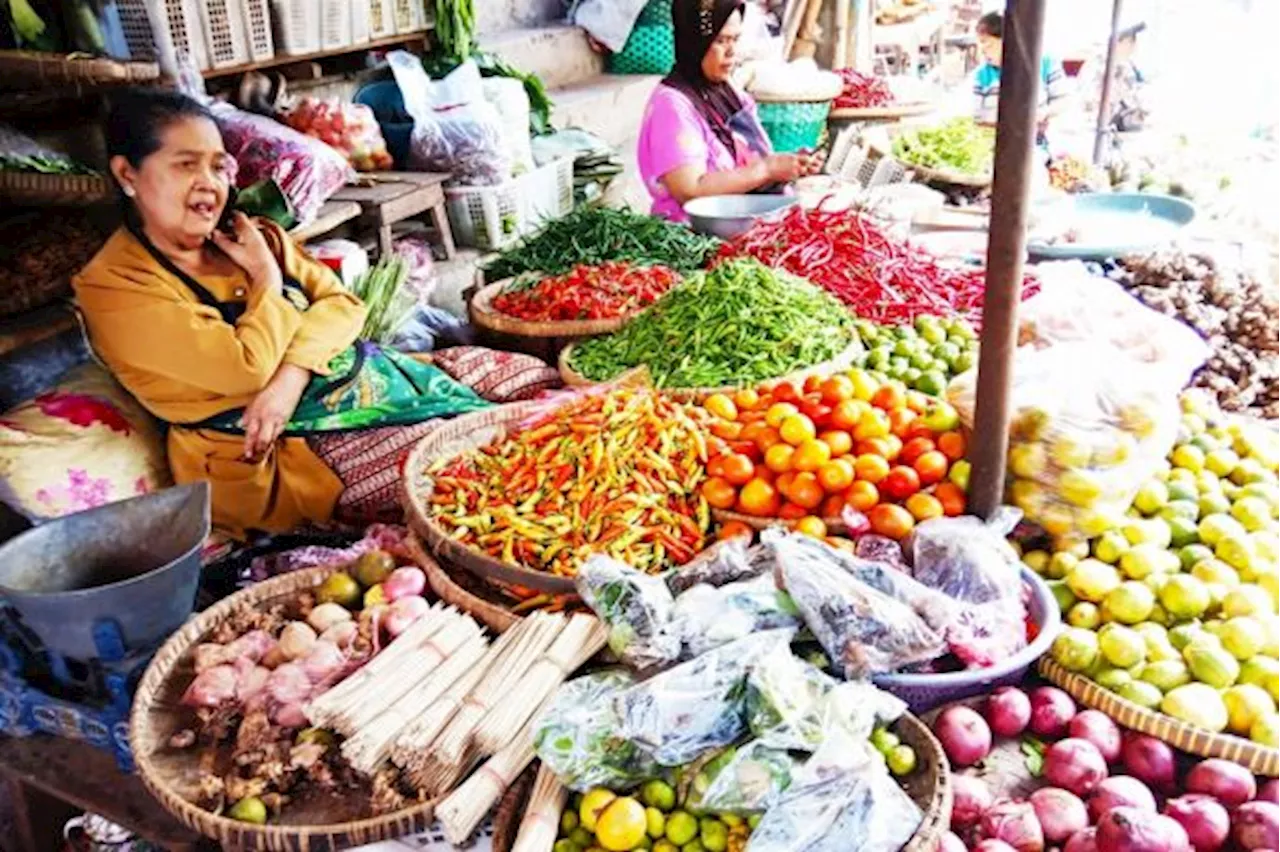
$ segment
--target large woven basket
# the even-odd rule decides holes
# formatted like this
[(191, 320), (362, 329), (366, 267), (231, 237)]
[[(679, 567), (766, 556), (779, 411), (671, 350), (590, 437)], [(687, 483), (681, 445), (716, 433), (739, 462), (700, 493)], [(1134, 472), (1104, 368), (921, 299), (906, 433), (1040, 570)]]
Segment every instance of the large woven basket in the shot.
[(35, 205), (89, 205), (107, 201), (111, 195), (107, 178), (97, 175), (69, 175), (11, 171), (0, 171), (0, 197), (13, 203)]
[(130, 741), (138, 774), (150, 793), (179, 821), (227, 848), (295, 852), (323, 852), (387, 840), (426, 830), (432, 823), (435, 801), (420, 802), (388, 815), (368, 817), (365, 797), (354, 794), (317, 801), (293, 803), (285, 808), (282, 824), (254, 825), (216, 815), (194, 804), (199, 759), (190, 751), (174, 751), (167, 746), (171, 736), (186, 726), (187, 712), (178, 705), (182, 693), (194, 675), (189, 651), (235, 612), (280, 601), (317, 586), (340, 566), (327, 566), (297, 571), (270, 579), (230, 596), (194, 618), (167, 640), (150, 663), (135, 693), (130, 723)]
[(884, 140), (872, 140), (870, 147), (878, 154), (892, 158), (901, 164), (903, 168), (913, 172), (919, 180), (952, 185), (981, 188), (989, 187), (993, 181), (993, 172), (975, 175), (946, 169), (938, 169), (911, 163), (897, 159), (892, 153), (892, 139), (901, 133), (907, 132), (909, 128), (894, 126), (887, 134), (890, 143), (887, 147), (880, 143)]
[(899, 103), (878, 107), (845, 108), (833, 107), (828, 116), (828, 121), (863, 121), (892, 120), (928, 114), (935, 109), (934, 103), (925, 101), (918, 102)]
[[(891, 727), (903, 743), (912, 747), (917, 756), (917, 770), (903, 782), (903, 787), (923, 813), (923, 819), (915, 834), (901, 852), (935, 852), (940, 835), (949, 829), (953, 798), (949, 764), (939, 742), (926, 725), (917, 717), (906, 713)], [(494, 821), (493, 852), (509, 852), (519, 830), (532, 788), (532, 774), (527, 787), (518, 782), (509, 789), (500, 806)]]
[(521, 320), (498, 311), (492, 304), (493, 300), (517, 279), (509, 278), (485, 286), (476, 293), (468, 306), (470, 318), (473, 324), (490, 331), (518, 337), (545, 338), (575, 338), (596, 336), (615, 332), (629, 320), (630, 316), (607, 319), (591, 320), (533, 321)]
[(0, 50), (0, 73), (8, 82), (26, 84), (26, 89), (49, 85), (82, 84), (130, 84), (156, 81), (160, 75), (159, 65), (155, 62), (137, 61), (124, 61), (73, 54), (59, 54), (20, 50)]
[(1181, 750), (1204, 757), (1224, 758), (1244, 766), (1256, 774), (1274, 777), (1280, 772), (1280, 751), (1236, 736), (1209, 731), (1144, 707), (1123, 698), (1081, 675), (1070, 672), (1047, 656), (1040, 660), (1039, 670), (1042, 675), (1066, 691), (1083, 704), (1102, 711), (1122, 726), (1159, 739)]
[[(785, 382), (802, 382), (811, 376), (826, 377), (852, 368), (863, 349), (856, 335), (847, 348), (830, 360), (781, 376), (758, 383), (758, 387), (769, 387)], [(661, 388), (662, 393), (673, 398), (686, 401), (700, 401), (715, 393), (733, 393), (743, 385), (733, 385), (710, 388)], [(572, 344), (562, 350), (557, 364), (562, 380), (566, 386), (583, 387), (598, 384), (575, 370), (570, 364), (573, 348)]]

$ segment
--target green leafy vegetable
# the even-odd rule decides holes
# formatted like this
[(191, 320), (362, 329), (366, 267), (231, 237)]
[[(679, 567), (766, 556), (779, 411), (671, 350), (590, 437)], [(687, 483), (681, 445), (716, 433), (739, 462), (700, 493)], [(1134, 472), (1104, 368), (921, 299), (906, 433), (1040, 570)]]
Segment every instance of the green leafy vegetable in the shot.
[(0, 154), (0, 170), (8, 171), (63, 175), (98, 175), (97, 171), (70, 159), (61, 157), (33, 156), (14, 154)]
[(904, 133), (895, 139), (892, 146), (892, 154), (904, 163), (930, 168), (953, 171), (968, 175), (986, 175), (992, 170), (994, 154), (994, 133), (992, 129), (978, 125), (971, 117), (959, 117), (934, 127), (921, 128)]
[(364, 302), (368, 311), (362, 334), (362, 338), (378, 342), (387, 342), (403, 315), (397, 306), (403, 285), (408, 275), (409, 270), (407, 261), (397, 253), (382, 259), (352, 285), (351, 291)]

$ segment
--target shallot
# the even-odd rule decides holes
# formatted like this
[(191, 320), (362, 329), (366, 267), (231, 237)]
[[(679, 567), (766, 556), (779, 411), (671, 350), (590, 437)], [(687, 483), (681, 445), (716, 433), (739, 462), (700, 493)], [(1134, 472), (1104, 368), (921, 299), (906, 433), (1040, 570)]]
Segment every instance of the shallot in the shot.
[(1029, 696), (1031, 707), (1030, 729), (1036, 736), (1053, 738), (1065, 736), (1070, 722), (1076, 712), (1075, 702), (1066, 692), (1058, 688), (1045, 686), (1033, 689)]
[(1068, 738), (1055, 743), (1046, 750), (1044, 761), (1044, 777), (1048, 782), (1081, 796), (1088, 795), (1107, 775), (1107, 765), (1096, 747), (1089, 741), (1077, 738)]
[(1096, 839), (1099, 852), (1184, 852), (1191, 847), (1185, 831), (1179, 823), (1169, 817), (1139, 809), (1126, 807), (1119, 807), (1111, 810), (1098, 822)]
[(972, 852), (1018, 852), (1015, 848), (1003, 841), (995, 839), (985, 839), (980, 841), (972, 847)]
[(223, 664), (209, 669), (197, 675), (181, 698), (181, 703), (188, 706), (214, 708), (235, 698), (238, 679), (236, 670), (230, 665)]
[(227, 651), (233, 658), (246, 657), (255, 662), (260, 661), (276, 644), (275, 640), (264, 630), (252, 630), (227, 645)]
[(1248, 770), (1236, 763), (1224, 759), (1212, 758), (1201, 761), (1188, 772), (1184, 780), (1184, 789), (1190, 793), (1200, 793), (1212, 796), (1230, 810), (1255, 798), (1257, 791), (1255, 778)]
[(1130, 807), (1153, 812), (1157, 810), (1156, 801), (1149, 788), (1137, 779), (1129, 776), (1113, 776), (1102, 780), (1088, 800), (1089, 816), (1094, 823), (1114, 807)]
[(1175, 758), (1172, 748), (1162, 741), (1143, 734), (1129, 734), (1124, 739), (1121, 761), (1130, 774), (1156, 790), (1167, 791), (1172, 789), (1176, 778)]
[(385, 624), (388, 634), (393, 638), (400, 635), (415, 621), (427, 613), (430, 607), (425, 599), (417, 595), (398, 598), (390, 606), (387, 613)]
[(279, 642), (279, 647), (286, 660), (292, 661), (306, 656), (311, 650), (317, 639), (317, 632), (306, 623), (295, 621), (286, 624), (280, 635)]
[(953, 801), (951, 823), (952, 828), (965, 828), (978, 822), (986, 811), (993, 803), (993, 796), (986, 784), (977, 777), (952, 773)]
[(354, 621), (337, 622), (323, 632), (319, 637), (321, 641), (329, 642), (344, 649), (352, 643), (358, 634), (358, 627)]
[(312, 684), (301, 664), (291, 662), (280, 666), (272, 672), (266, 688), (273, 701), (280, 705), (298, 704), (306, 700), (312, 689)]
[(967, 706), (955, 705), (944, 711), (938, 718), (934, 727), (934, 731), (953, 765), (970, 766), (985, 758), (991, 750), (992, 742), (991, 732), (982, 716)]
[(347, 661), (346, 655), (334, 643), (325, 641), (317, 641), (308, 655), (299, 662), (304, 673), (312, 685), (328, 684), (343, 669)]
[(1265, 801), (1280, 805), (1280, 780), (1274, 779), (1270, 779), (1261, 786), (1256, 797), (1258, 800)]
[(1119, 726), (1107, 715), (1097, 710), (1088, 709), (1079, 713), (1071, 719), (1068, 728), (1070, 736), (1088, 740), (1096, 747), (1109, 764), (1119, 759), (1122, 748), (1122, 736)]
[(237, 673), (237, 679), (235, 700), (242, 704), (247, 704), (264, 691), (271, 674), (270, 670), (264, 667), (253, 663), (242, 657), (234, 666)]
[(323, 633), (336, 624), (343, 622), (349, 622), (353, 619), (351, 612), (339, 604), (331, 602), (326, 602), (318, 605), (313, 608), (307, 618), (308, 624), (318, 633)]
[(1030, 700), (1024, 691), (1016, 687), (1006, 686), (995, 690), (987, 700), (985, 710), (985, 716), (994, 734), (1004, 737), (1015, 737), (1021, 735), (1030, 722), (1032, 709)]
[(420, 596), (426, 587), (426, 576), (421, 570), (415, 567), (402, 567), (395, 570), (381, 583), (385, 600), (392, 603), (403, 598), (414, 596)]
[(1252, 801), (1242, 805), (1234, 811), (1232, 827), (1234, 839), (1241, 848), (1250, 852), (1254, 850), (1276, 849), (1280, 832), (1280, 807), (1269, 802)]
[(936, 847), (935, 852), (967, 852), (966, 848), (963, 842), (957, 835), (950, 831), (944, 831), (939, 838)]
[(1089, 826), (1090, 820), (1085, 804), (1075, 794), (1057, 787), (1046, 787), (1037, 790), (1029, 796), (1029, 800), (1034, 809), (1041, 826), (1046, 842), (1055, 845), (1061, 843)]
[(1097, 830), (1093, 826), (1073, 834), (1063, 848), (1062, 852), (1098, 852), (1098, 848), (1096, 838)]
[(215, 643), (203, 643), (196, 646), (193, 650), (193, 663), (196, 674), (200, 674), (219, 665), (232, 663), (234, 657), (228, 650), (226, 646)]
[(1004, 800), (996, 803), (984, 814), (979, 827), (979, 834), (984, 838), (1002, 841), (1006, 843), (1018, 852), (1042, 852), (1045, 846), (1045, 838), (1034, 808), (1030, 803), (1008, 800)]
[(1231, 829), (1230, 815), (1220, 802), (1207, 795), (1193, 794), (1169, 800), (1164, 807), (1163, 813), (1183, 826), (1196, 852), (1217, 852), (1228, 840)]

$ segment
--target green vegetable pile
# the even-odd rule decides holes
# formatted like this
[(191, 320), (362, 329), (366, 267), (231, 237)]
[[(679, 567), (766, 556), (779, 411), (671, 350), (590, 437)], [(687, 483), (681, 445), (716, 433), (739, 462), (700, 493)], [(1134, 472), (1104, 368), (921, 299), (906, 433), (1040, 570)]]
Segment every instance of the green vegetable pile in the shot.
[(913, 389), (935, 396), (943, 396), (950, 379), (976, 365), (978, 350), (977, 333), (962, 318), (941, 318), (929, 315), (922, 315), (916, 318), (914, 325), (887, 326), (860, 319), (855, 322), (861, 341), (867, 351), (861, 365), (885, 377), (900, 380)]
[(843, 352), (857, 340), (852, 317), (836, 298), (803, 280), (766, 267), (752, 258), (726, 261), (710, 271), (691, 276), (616, 333), (574, 345), (569, 366), (592, 381), (606, 381), (635, 366), (646, 365), (658, 387), (701, 388), (731, 385), (750, 385), (826, 361)]
[(707, 258), (718, 248), (718, 241), (695, 234), (685, 227), (624, 209), (591, 207), (578, 209), (566, 216), (549, 222), (543, 229), (505, 251), (485, 268), (486, 280), (495, 281), (534, 271), (556, 276), (582, 264), (594, 265), (607, 261), (630, 261), (639, 265), (663, 265), (681, 272), (691, 272), (702, 267)]
[(971, 175), (989, 174), (993, 168), (994, 148), (994, 130), (980, 126), (970, 117), (959, 117), (934, 127), (916, 129), (898, 136), (893, 142), (892, 153), (898, 159), (907, 164)]
[(383, 258), (367, 272), (353, 283), (351, 291), (366, 304), (367, 312), (366, 321), (362, 331), (362, 338), (382, 343), (388, 342), (404, 315), (402, 290), (409, 271), (408, 262), (401, 256), (394, 253)]
[(70, 159), (42, 156), (31, 156), (16, 154), (0, 154), (0, 171), (26, 172), (33, 173), (64, 175), (94, 175), (99, 174), (94, 170)]

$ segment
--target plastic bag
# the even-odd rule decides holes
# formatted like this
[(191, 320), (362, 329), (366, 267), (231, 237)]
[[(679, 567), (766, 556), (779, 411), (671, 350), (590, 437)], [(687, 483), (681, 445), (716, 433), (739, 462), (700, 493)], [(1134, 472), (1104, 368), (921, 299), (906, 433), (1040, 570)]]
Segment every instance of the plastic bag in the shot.
[(483, 100), (493, 107), (502, 122), (502, 133), (513, 173), (517, 175), (532, 171), (535, 165), (530, 136), (530, 103), (528, 95), (522, 82), (516, 79), (505, 77), (492, 77), (481, 80)]
[(700, 553), (687, 563), (673, 570), (667, 577), (667, 582), (673, 593), (678, 594), (700, 584), (716, 587), (752, 578), (771, 571), (772, 564), (763, 548), (750, 546), (745, 538), (735, 537), (715, 544)]
[(641, 12), (647, 4), (648, 0), (581, 0), (574, 9), (571, 16), (573, 23), (582, 28), (593, 38), (601, 43), (612, 52), (620, 52), (624, 47)]
[(794, 777), (791, 785), (765, 814), (750, 836), (745, 852), (847, 852), (853, 848), (862, 852), (898, 852), (918, 830), (923, 818), (918, 807), (890, 776), (882, 759), (864, 740), (853, 739), (839, 730), (833, 731)]
[(772, 806), (789, 786), (801, 765), (784, 750), (754, 739), (738, 747), (729, 747), (697, 768), (692, 778), (685, 801), (685, 808), (695, 814), (733, 814), (741, 816), (762, 813)]
[(660, 769), (646, 753), (620, 734), (620, 718), (615, 707), (615, 698), (635, 684), (634, 678), (623, 669), (610, 669), (580, 677), (563, 684), (535, 723), (534, 746), (539, 759), (553, 770), (564, 785), (580, 793), (601, 785), (617, 791), (628, 790), (660, 773)]
[(644, 670), (666, 665), (678, 660), (681, 650), (681, 638), (673, 622), (675, 603), (665, 582), (660, 577), (650, 576), (601, 553), (589, 558), (581, 567), (575, 581), (575, 587), (584, 601), (608, 628), (608, 646), (620, 660), (634, 669)]
[(674, 630), (683, 640), (686, 657), (696, 657), (714, 648), (748, 636), (758, 631), (780, 628), (800, 628), (803, 624), (798, 610), (786, 592), (779, 590), (772, 576), (765, 575), (746, 581), (727, 584), (718, 588), (707, 585), (697, 585), (681, 594), (675, 602), (673, 617)]
[(305, 135), (272, 119), (242, 111), (225, 104), (212, 107), (227, 150), (238, 162), (237, 186), (243, 188), (264, 180), (273, 180), (288, 199), (300, 222), (310, 222), (325, 202), (356, 175), (341, 153), (319, 140)]
[(387, 170), (392, 168), (393, 160), (387, 149), (383, 135), (371, 108), (366, 105), (341, 102), (335, 99), (325, 100), (302, 98), (284, 116), (285, 122), (294, 129), (309, 136), (319, 139), (343, 154), (354, 168), (361, 171)]
[[(1012, 479), (1008, 499), (1063, 546), (1099, 536), (1121, 523), (1139, 487), (1159, 469), (1173, 445), (1179, 422), (1178, 389), (1167, 368), (1132, 360), (1118, 349), (1092, 343), (1062, 343), (1043, 349), (1022, 346), (1015, 351), (1011, 399), (1011, 430), (1008, 463)], [(971, 423), (976, 389), (976, 369), (954, 378), (947, 396), (966, 422)]]
[(843, 568), (836, 549), (803, 535), (768, 529), (761, 539), (775, 551), (780, 584), (786, 589), (801, 612), (808, 627), (846, 678), (855, 679), (892, 671), (941, 656), (946, 647), (942, 637), (910, 606), (857, 578)]
[(910, 555), (912, 576), (921, 583), (957, 601), (973, 604), (983, 604), (1007, 597), (1019, 598), (1021, 591), (1021, 560), (1006, 539), (1021, 518), (1019, 510), (1002, 507), (988, 523), (971, 516), (937, 518), (924, 522), (914, 529), (906, 544)]
[(866, 741), (876, 727), (887, 727), (903, 715), (908, 707), (907, 703), (867, 681), (839, 682), (826, 696), (822, 706), (823, 714), (822, 732), (828, 732), (838, 728), (854, 741)]
[(988, 603), (958, 607), (945, 633), (950, 652), (969, 669), (988, 667), (1017, 653), (1027, 646), (1026, 608), (1021, 595), (1017, 594), (996, 599)]
[(660, 765), (672, 767), (682, 766), (710, 750), (724, 747), (738, 740), (746, 731), (744, 705), (745, 679), (752, 665), (773, 647), (788, 645), (795, 631), (775, 630), (760, 633), (724, 646), (666, 671), (621, 693), (614, 701), (619, 717), (621, 735), (652, 755)]
[(788, 646), (771, 650), (752, 669), (747, 678), (745, 704), (748, 727), (754, 736), (772, 746), (794, 750), (812, 751), (822, 741), (826, 699), (837, 684), (836, 680), (809, 663), (794, 656)]

